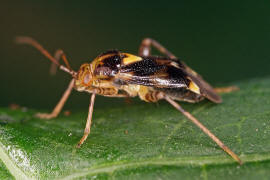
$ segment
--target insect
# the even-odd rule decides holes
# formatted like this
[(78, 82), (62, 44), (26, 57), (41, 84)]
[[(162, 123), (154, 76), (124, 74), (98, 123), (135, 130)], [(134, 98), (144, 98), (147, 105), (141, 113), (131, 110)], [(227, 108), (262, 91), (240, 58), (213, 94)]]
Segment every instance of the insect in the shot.
[[(77, 72), (72, 70), (64, 52), (61, 50), (56, 51), (54, 57), (36, 41), (29, 37), (17, 37), (16, 42), (20, 44), (28, 44), (36, 48), (45, 56), (52, 61), (53, 66), (57, 66), (62, 70), (70, 74), (72, 79), (62, 97), (52, 112), (48, 114), (38, 113), (36, 117), (49, 119), (57, 117), (69, 96), (73, 88), (79, 91), (85, 91), (91, 94), (88, 116), (85, 128), (84, 133), (77, 146), (80, 147), (87, 138), (90, 133), (94, 103), (96, 94), (109, 97), (132, 97), (139, 96), (140, 99), (147, 102), (156, 102), (163, 99), (168, 102), (196, 125), (234, 159), (242, 165), (241, 159), (209, 130), (192, 115), (181, 107), (176, 101), (185, 101), (193, 103), (201, 101), (205, 98), (215, 103), (221, 103), (222, 99), (208, 83), (198, 74), (181, 61), (163, 46), (155, 40), (148, 38), (144, 39), (140, 46), (138, 55), (135, 55), (114, 50), (108, 51), (99, 55), (90, 63), (82, 64)], [(152, 46), (166, 56), (163, 57), (150, 55)], [(66, 65), (58, 63), (62, 59)]]

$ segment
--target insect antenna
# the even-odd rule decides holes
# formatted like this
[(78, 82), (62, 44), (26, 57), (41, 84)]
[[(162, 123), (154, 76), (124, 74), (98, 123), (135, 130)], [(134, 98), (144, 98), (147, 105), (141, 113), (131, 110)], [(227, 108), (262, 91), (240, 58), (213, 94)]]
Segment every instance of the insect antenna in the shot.
[[(53, 64), (57, 65), (60, 69), (70, 74), (74, 77), (75, 77), (77, 73), (73, 70), (71, 68), (65, 55), (64, 55), (62, 50), (58, 50), (56, 53), (56, 57), (59, 57), (57, 58), (53, 57), (46, 49), (44, 49), (42, 45), (37, 42), (37, 41), (30, 37), (23, 36), (19, 36), (15, 38), (15, 42), (19, 44), (27, 44), (32, 46), (42, 53), (42, 54), (50, 60), (51, 60)], [(58, 61), (60, 61), (59, 60), (61, 56), (66, 66), (61, 65)], [(53, 67), (53, 65), (51, 69), (55, 68)]]
[(183, 109), (180, 105), (170, 98), (166, 96), (164, 98), (173, 106), (185, 116), (190, 120), (197, 126), (206, 134), (215, 142), (227, 153), (241, 165), (242, 163), (241, 159), (230, 149), (220, 140), (209, 130), (201, 123), (192, 115), (188, 112)]

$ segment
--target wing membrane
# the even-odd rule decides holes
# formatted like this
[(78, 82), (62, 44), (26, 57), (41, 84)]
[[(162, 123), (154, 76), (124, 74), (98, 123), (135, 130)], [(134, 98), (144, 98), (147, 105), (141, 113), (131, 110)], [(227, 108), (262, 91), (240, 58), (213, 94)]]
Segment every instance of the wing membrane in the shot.
[(185, 88), (190, 90), (196, 93), (198, 93), (210, 100), (216, 103), (220, 103), (222, 101), (221, 98), (207, 82), (198, 74), (182, 62), (178, 61), (180, 60), (165, 58), (167, 57), (161, 57), (151, 56), (149, 57), (143, 57), (143, 60), (130, 64), (122, 66), (116, 76), (115, 75), (116, 79), (120, 81), (125, 84), (135, 84), (147, 86), (151, 86), (157, 88)]

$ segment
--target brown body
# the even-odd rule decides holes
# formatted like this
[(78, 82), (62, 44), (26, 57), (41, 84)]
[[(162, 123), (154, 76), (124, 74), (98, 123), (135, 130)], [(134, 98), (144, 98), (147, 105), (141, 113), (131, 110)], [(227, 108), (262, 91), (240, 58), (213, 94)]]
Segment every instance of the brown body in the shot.
[[(51, 113), (38, 113), (36, 117), (50, 119), (58, 116), (73, 88), (79, 91), (85, 91), (91, 93), (90, 103), (88, 116), (83, 136), (76, 147), (81, 146), (87, 138), (90, 133), (95, 96), (97, 94), (110, 97), (132, 97), (139, 96), (143, 101), (150, 102), (155, 102), (163, 98), (190, 120), (222, 148), (226, 152), (242, 165), (240, 158), (193, 116), (173, 100), (192, 102), (197, 102), (206, 98), (213, 102), (218, 103), (222, 101), (220, 97), (209, 84), (202, 79), (202, 77), (182, 62), (181, 62), (170, 52), (155, 40), (148, 38), (144, 39), (140, 47), (138, 56), (117, 51), (109, 51), (100, 55), (91, 63), (82, 64), (78, 72), (73, 71), (70, 67), (65, 55), (62, 50), (56, 51), (54, 57), (37, 42), (31, 38), (27, 37), (17, 37), (16, 43), (29, 44), (35, 47), (44, 55), (52, 61), (54, 65), (58, 65), (60, 69), (70, 74), (72, 78), (67, 89), (54, 109)], [(151, 46), (155, 47), (167, 57), (151, 56)], [(230, 91), (236, 88), (224, 88), (218, 90), (225, 91)], [(59, 60), (62, 59), (67, 66), (60, 65)], [(55, 69), (53, 65), (51, 69)]]

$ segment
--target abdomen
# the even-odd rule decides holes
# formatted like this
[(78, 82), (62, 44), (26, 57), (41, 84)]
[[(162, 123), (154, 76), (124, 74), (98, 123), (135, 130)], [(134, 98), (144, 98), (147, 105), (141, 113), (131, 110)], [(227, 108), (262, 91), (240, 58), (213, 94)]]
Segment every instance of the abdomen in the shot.
[(183, 88), (155, 88), (155, 90), (160, 91), (164, 93), (168, 96), (175, 100), (191, 102), (193, 103), (198, 102), (204, 99), (204, 97), (202, 95), (194, 93), (194, 92), (187, 90), (189, 89)]

